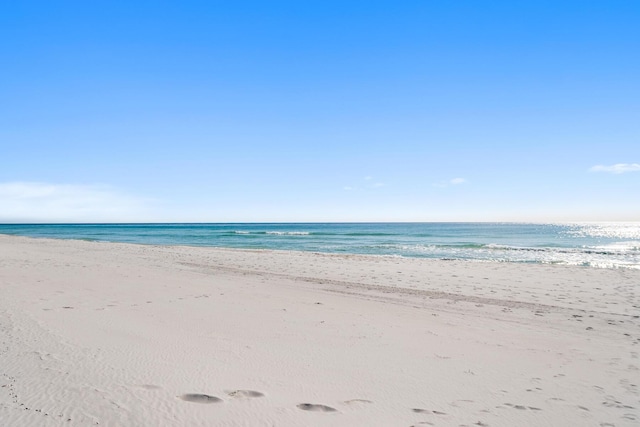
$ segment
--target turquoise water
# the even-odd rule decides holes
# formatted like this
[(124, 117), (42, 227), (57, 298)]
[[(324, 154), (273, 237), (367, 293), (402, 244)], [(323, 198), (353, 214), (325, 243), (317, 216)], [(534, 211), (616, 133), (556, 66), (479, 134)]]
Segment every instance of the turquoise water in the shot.
[(62, 224), (38, 225), (0, 224), (0, 234), (160, 245), (180, 245), (305, 251), (444, 259), (458, 259), (501, 262), (551, 263), (608, 268), (640, 268), (640, 223), (538, 224), (494, 223), (296, 223), (286, 224), (276, 223), (226, 224)]

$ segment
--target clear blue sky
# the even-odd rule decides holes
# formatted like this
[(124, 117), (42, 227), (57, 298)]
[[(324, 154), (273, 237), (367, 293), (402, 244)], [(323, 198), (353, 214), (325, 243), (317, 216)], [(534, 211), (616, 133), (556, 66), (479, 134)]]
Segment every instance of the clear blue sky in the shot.
[(640, 220), (640, 2), (636, 1), (321, 1), (4, 1), (0, 9), (0, 221), (333, 221)]

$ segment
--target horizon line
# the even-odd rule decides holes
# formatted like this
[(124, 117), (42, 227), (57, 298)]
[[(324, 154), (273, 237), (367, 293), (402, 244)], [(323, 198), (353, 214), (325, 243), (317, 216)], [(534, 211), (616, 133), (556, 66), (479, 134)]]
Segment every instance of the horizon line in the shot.
[(23, 225), (238, 225), (261, 224), (488, 224), (492, 223), (513, 224), (564, 224), (587, 223), (640, 223), (640, 220), (567, 220), (547, 221), (525, 220), (478, 220), (476, 221), (298, 221), (257, 221), (253, 222), (247, 221), (231, 222), (233, 221), (209, 222), (106, 222), (0, 222), (0, 226), (5, 226), (12, 225), (16, 226)]

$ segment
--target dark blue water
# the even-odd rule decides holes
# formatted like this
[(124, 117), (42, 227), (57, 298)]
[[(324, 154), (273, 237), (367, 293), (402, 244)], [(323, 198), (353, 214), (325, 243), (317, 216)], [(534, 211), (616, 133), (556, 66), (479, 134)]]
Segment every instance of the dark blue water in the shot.
[(255, 223), (226, 224), (54, 224), (40, 225), (0, 224), (0, 233), (36, 237), (89, 240), (161, 245), (211, 246), (218, 247), (308, 251), (331, 253), (342, 253), (505, 262), (550, 263), (577, 265), (607, 268), (640, 268), (640, 223), (537, 224), (497, 223)]

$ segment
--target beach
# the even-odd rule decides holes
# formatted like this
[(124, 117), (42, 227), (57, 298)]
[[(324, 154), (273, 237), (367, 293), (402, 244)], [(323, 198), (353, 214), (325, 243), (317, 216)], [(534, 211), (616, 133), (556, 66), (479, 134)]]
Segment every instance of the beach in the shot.
[(475, 426), (636, 426), (640, 421), (640, 270), (596, 268), (560, 265), (464, 261), (287, 251), (146, 245), (0, 236), (0, 425), (14, 426)]

